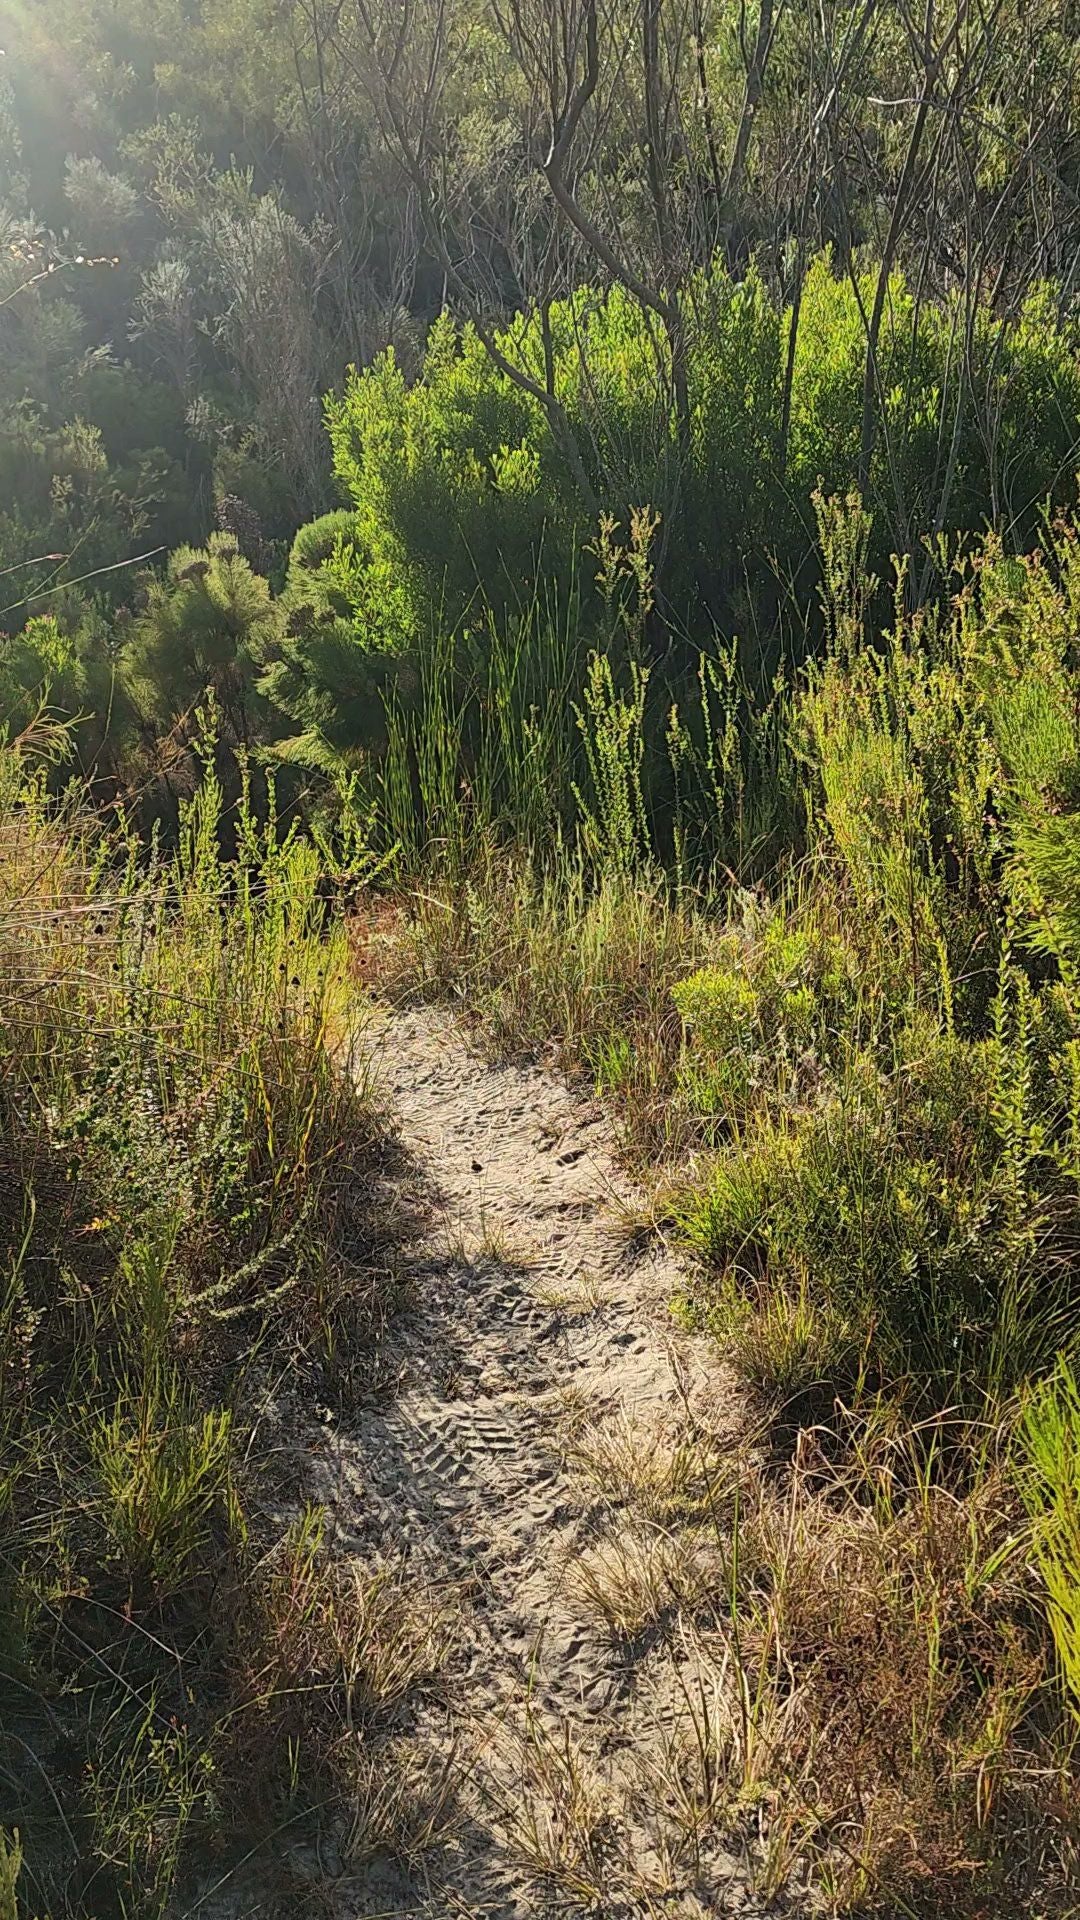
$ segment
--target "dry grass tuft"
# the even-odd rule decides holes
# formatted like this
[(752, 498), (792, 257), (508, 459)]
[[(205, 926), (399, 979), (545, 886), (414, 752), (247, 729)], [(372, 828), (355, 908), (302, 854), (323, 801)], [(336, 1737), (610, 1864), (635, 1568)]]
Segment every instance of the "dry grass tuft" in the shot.
[(676, 1520), (708, 1519), (727, 1507), (738, 1475), (738, 1461), (707, 1437), (664, 1419), (644, 1421), (624, 1413), (613, 1419), (581, 1422), (566, 1436), (565, 1449), (568, 1462), (613, 1506), (624, 1508), (639, 1520), (662, 1527)]
[(351, 1810), (342, 1849), (344, 1859), (354, 1870), (378, 1854), (387, 1854), (413, 1868), (448, 1839), (458, 1821), (461, 1774), (457, 1752), (452, 1744), (440, 1751), (431, 1751), (412, 1735), (384, 1740), (371, 1750), (358, 1755), (350, 1784)]
[(1031, 1592), (1022, 1522), (1007, 1461), (982, 1448), (963, 1493), (950, 1487), (909, 1434), (857, 1433), (845, 1462), (832, 1464), (808, 1433), (801, 1437), (785, 1487), (749, 1476), (732, 1545), (734, 1586), (694, 1637), (694, 1657), (677, 1671), (681, 1702), (653, 1778), (668, 1785), (673, 1817), (696, 1833), (701, 1808), (724, 1829), (747, 1804), (759, 1809), (759, 1877), (774, 1892), (810, 1873), (834, 1910), (898, 1914), (939, 1910), (942, 1899), (957, 1913), (1024, 1911), (1037, 1890), (1047, 1913), (1067, 1913), (1078, 1828), (1067, 1785), (1072, 1739), (1048, 1687), (1047, 1648)]
[(530, 1706), (520, 1726), (503, 1725), (497, 1748), (486, 1762), (477, 1786), (502, 1832), (510, 1857), (541, 1883), (586, 1911), (599, 1911), (607, 1885), (607, 1860), (617, 1804), (594, 1762), (565, 1723), (550, 1726)]
[(700, 1544), (685, 1532), (638, 1532), (624, 1529), (583, 1554), (569, 1570), (565, 1584), (568, 1597), (588, 1613), (602, 1621), (613, 1636), (633, 1641), (647, 1630), (683, 1614), (693, 1615), (711, 1601), (723, 1572), (714, 1558), (707, 1555)]

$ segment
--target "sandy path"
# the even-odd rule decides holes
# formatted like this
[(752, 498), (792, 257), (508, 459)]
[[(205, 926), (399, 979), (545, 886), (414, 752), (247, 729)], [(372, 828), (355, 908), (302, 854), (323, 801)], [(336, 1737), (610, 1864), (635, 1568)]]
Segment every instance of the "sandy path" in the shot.
[(406, 1879), (357, 1877), (342, 1912), (481, 1914), (500, 1920), (577, 1910), (609, 1915), (754, 1913), (737, 1860), (696, 1836), (688, 1866), (685, 1834), (652, 1821), (648, 1804), (675, 1752), (671, 1641), (615, 1632), (574, 1584), (577, 1569), (622, 1520), (626, 1499), (618, 1477), (581, 1468), (628, 1445), (631, 1480), (679, 1445), (687, 1423), (721, 1437), (735, 1417), (712, 1352), (675, 1334), (667, 1308), (680, 1273), (658, 1237), (634, 1230), (634, 1194), (618, 1168), (601, 1114), (541, 1072), (481, 1062), (443, 1010), (384, 1015), (378, 1061), (407, 1156), (406, 1184), (423, 1220), (407, 1252), (414, 1302), (394, 1332), (395, 1389), (326, 1440), (316, 1467), (317, 1490), (332, 1512), (342, 1546), (407, 1560), (419, 1581), (453, 1591), (459, 1629), (441, 1694), (417, 1733), (437, 1759), (453, 1751), (464, 1774), (456, 1825)]

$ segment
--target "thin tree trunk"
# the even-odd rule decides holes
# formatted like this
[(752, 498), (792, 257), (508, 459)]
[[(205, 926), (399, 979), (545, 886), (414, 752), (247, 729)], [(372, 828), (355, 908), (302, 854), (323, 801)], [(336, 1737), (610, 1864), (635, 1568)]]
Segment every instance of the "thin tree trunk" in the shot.
[(742, 189), (754, 118), (763, 93), (765, 75), (772, 39), (774, 19), (774, 0), (761, 0), (754, 50), (747, 67), (743, 104), (728, 172), (725, 196), (729, 205)]

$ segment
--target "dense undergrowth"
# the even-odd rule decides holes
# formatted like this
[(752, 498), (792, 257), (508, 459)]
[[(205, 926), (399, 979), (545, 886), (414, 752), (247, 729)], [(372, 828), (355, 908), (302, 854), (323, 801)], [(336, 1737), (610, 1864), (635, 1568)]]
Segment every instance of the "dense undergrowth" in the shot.
[[(400, 923), (382, 963), (404, 989), (458, 997), (501, 1050), (556, 1051), (609, 1099), (635, 1162), (654, 1177), (655, 1207), (697, 1258), (680, 1314), (713, 1332), (759, 1409), (768, 1467), (744, 1488), (730, 1630), (717, 1664), (734, 1663), (744, 1718), (719, 1822), (749, 1802), (764, 1811), (769, 1885), (806, 1870), (838, 1909), (890, 1913), (1072, 1912), (1076, 1886), (1077, 1532), (1076, 1246), (1080, 1220), (1080, 1015), (1077, 1010), (1077, 534), (1062, 518), (1025, 559), (990, 539), (941, 570), (939, 593), (912, 612), (901, 568), (889, 630), (870, 628), (865, 519), (857, 502), (822, 504), (827, 651), (761, 707), (739, 697), (698, 738), (673, 707), (665, 723), (672, 785), (659, 808), (647, 796), (648, 687), (631, 642), (592, 661), (579, 702), (566, 709), (566, 755), (540, 755), (521, 814), (498, 769), (528, 769), (510, 702), (495, 705), (474, 759), (439, 701), (391, 743), (412, 757), (417, 822), (439, 822), (430, 840), (403, 840)], [(558, 824), (560, 769), (572, 792), (576, 831)], [(712, 777), (717, 795), (709, 840), (702, 823)], [(717, 669), (706, 658), (694, 701)]]
[[(1022, 557), (994, 538), (933, 553), (930, 592), (900, 563), (887, 624), (861, 505), (818, 497), (824, 644), (808, 664), (756, 685), (733, 644), (661, 663), (650, 657), (655, 516), (604, 524), (593, 546), (603, 647), (534, 606), (522, 623), (439, 629), (400, 675), (365, 681), (369, 750), (329, 758), (312, 834), (273, 824), (274, 755), (243, 747), (260, 718), (242, 681), (211, 674), (224, 741), (186, 740), (152, 840), (79, 811), (31, 734), (6, 750), (5, 1136), (13, 1163), (6, 1387), (9, 1665), (28, 1697), (7, 1764), (25, 1799), (53, 1742), (72, 1774), (35, 1812), (21, 1883), (45, 1912), (168, 1911), (211, 1855), (229, 1872), (238, 1836), (361, 1802), (353, 1847), (384, 1839), (396, 1816), (383, 1713), (435, 1658), (438, 1629), (321, 1551), (318, 1518), (293, 1519), (258, 1440), (285, 1376), (326, 1397), (346, 1391), (382, 1305), (362, 1249), (371, 1106), (331, 1067), (352, 1033), (342, 933), (326, 901), (325, 854), (348, 892), (371, 887), (359, 925), (366, 969), (396, 991), (454, 998), (505, 1052), (555, 1053), (608, 1101), (661, 1222), (692, 1257), (679, 1316), (710, 1334), (746, 1390), (756, 1440), (724, 1487), (725, 1594), (693, 1654), (707, 1691), (686, 1705), (694, 1738), (658, 1794), (688, 1838), (740, 1833), (767, 1892), (810, 1883), (836, 1912), (1070, 1914), (1078, 1881), (1074, 1742), (1080, 1695), (1075, 1253), (1080, 1222), (1080, 927), (1075, 906), (1080, 747), (1075, 646), (1080, 541), (1065, 515)], [(224, 541), (203, 565), (181, 556), (160, 603), (200, 619), (226, 603), (249, 634), (273, 620), (272, 600)]]
[(191, 1910), (275, 1854), (274, 1896), (295, 1912), (304, 1884), (288, 1875), (290, 1840), (334, 1829), (354, 1856), (371, 1842), (392, 1799), (390, 1763), (371, 1765), (388, 1713), (432, 1659), (431, 1624), (377, 1570), (327, 1552), (323, 1523), (288, 1464), (290, 1432), (319, 1404), (341, 1400), (365, 1365), (387, 1301), (387, 1245), (374, 1246), (376, 1113), (366, 1088), (342, 931), (327, 915), (314, 848), (241, 804), (232, 823), (236, 857), (222, 858), (222, 798), (205, 733), (203, 776), (183, 812), (176, 851), (148, 849), (122, 824), (96, 821), (80, 789), (50, 801), (49, 765), (67, 752), (67, 735), (43, 721), (0, 751), (0, 1665), (5, 1706), (0, 1726), (0, 1912), (42, 1915), (148, 1915)]
[[(542, 754), (581, 696), (589, 649), (610, 650), (614, 630), (632, 616), (639, 666), (659, 672), (651, 707), (672, 694), (704, 754), (736, 677), (766, 707), (774, 674), (818, 650), (820, 550), (811, 497), (851, 489), (859, 476), (864, 313), (879, 269), (869, 260), (854, 280), (826, 253), (808, 265), (797, 318), (755, 269), (736, 279), (718, 258), (685, 291), (696, 317), (688, 373), (693, 428), (686, 446), (664, 382), (658, 378), (650, 318), (621, 289), (584, 286), (540, 321), (517, 314), (497, 336), (496, 350), (539, 380), (545, 339), (571, 445), (553, 434), (545, 407), (494, 360), (477, 331), (445, 314), (432, 325), (414, 378), (386, 351), (325, 401), (339, 507), (298, 528), (283, 566), (236, 524), (124, 581), (121, 609), (59, 588), (10, 606), (12, 632), (0, 636), (0, 699), (9, 718), (28, 719), (47, 684), (54, 705), (82, 718), (75, 745), (87, 774), (141, 789), (153, 774), (157, 811), (174, 810), (168, 775), (189, 746), (190, 718), (211, 683), (218, 694), (226, 743), (272, 742), (288, 800), (305, 774), (353, 772), (386, 743), (385, 702), (426, 724), (439, 675), (451, 725), (481, 725), (468, 700), (513, 699), (538, 727), (521, 745)], [(863, 495), (872, 510), (863, 557), (882, 572), (894, 550), (910, 557), (910, 592), (930, 597), (949, 542), (973, 526), (1000, 525), (1013, 552), (1034, 540), (1045, 501), (1068, 484), (1080, 435), (1075, 321), (1052, 286), (1033, 282), (1019, 312), (1005, 323), (988, 303), (922, 299), (895, 271), (878, 351), (883, 414)], [(696, 727), (686, 695), (701, 670), (700, 638), (715, 631), (742, 636), (707, 663)], [(666, 766), (662, 713), (644, 765), (649, 786)], [(756, 804), (769, 802), (769, 779), (746, 784)], [(954, 363), (958, 332), (969, 342), (962, 380)]]
[(827, 1910), (886, 1915), (1074, 1915), (1080, 1901), (1075, 1743), (1080, 1701), (1080, 533), (1064, 499), (1080, 446), (1074, 165), (1079, 43), (1059, 0), (970, 5), (652, 6), (236, 0), (41, 0), (6, 8), (0, 108), (0, 620), (0, 1900), (0, 1920), (196, 1913), (273, 1847), (280, 1900), (291, 1836), (329, 1833), (345, 1864), (395, 1826), (394, 1712), (437, 1655), (440, 1629), (420, 1600), (330, 1550), (278, 1443), (292, 1413), (347, 1398), (366, 1366), (390, 1291), (374, 1156), (380, 1124), (355, 1056), (357, 1010), (339, 901), (360, 896), (364, 966), (395, 991), (454, 999), (500, 1051), (552, 1055), (608, 1102), (660, 1225), (691, 1263), (677, 1314), (710, 1337), (745, 1389), (751, 1433), (710, 1516), (728, 1564), (706, 1645), (686, 1610), (672, 1672), (701, 1675), (653, 1798), (693, 1849), (716, 1833), (746, 1840), (767, 1893), (811, 1885)]
[[(351, 1802), (354, 1849), (394, 1822), (381, 1712), (424, 1673), (439, 1634), (367, 1573), (323, 1553), (318, 1519), (275, 1486), (264, 1440), (288, 1385), (321, 1400), (348, 1391), (382, 1307), (364, 1252), (374, 1116), (347, 1063), (354, 1016), (335, 896), (391, 897), (393, 939), (361, 917), (367, 964), (394, 989), (455, 998), (503, 1051), (554, 1052), (608, 1100), (661, 1221), (692, 1261), (679, 1315), (711, 1334), (747, 1391), (757, 1436), (724, 1522), (734, 1542), (725, 1620), (703, 1651), (711, 1692), (677, 1814), (694, 1832), (748, 1832), (766, 1889), (811, 1883), (838, 1912), (1072, 1912), (1078, 1883), (1074, 1737), (1080, 1702), (1077, 1325), (1080, 1230), (1080, 539), (1073, 519), (1035, 510), (1076, 437), (1072, 335), (1034, 295), (1008, 343), (997, 447), (1016, 488), (1007, 531), (972, 540), (955, 529), (1001, 502), (977, 410), (956, 413), (946, 501), (926, 441), (949, 315), (893, 289), (910, 348), (877, 458), (935, 532), (877, 577), (894, 525), (819, 488), (797, 512), (771, 442), (786, 320), (752, 276), (736, 286), (718, 268), (707, 285), (731, 351), (695, 364), (709, 393), (674, 523), (611, 486), (591, 527), (535, 414), (472, 337), (440, 322), (412, 386), (384, 359), (330, 408), (335, 460), (354, 504), (299, 530), (280, 591), (254, 569), (234, 533), (179, 551), (113, 627), (39, 615), (0, 646), (5, 718), (3, 852), (4, 1383), (6, 1667), (27, 1702), (4, 1761), (27, 1841), (20, 1896), (55, 1914), (176, 1910), (199, 1864)], [(805, 465), (850, 480), (860, 344), (848, 287), (821, 260), (808, 277), (787, 427)], [(609, 383), (588, 402), (648, 465), (600, 454), (594, 478), (659, 483), (670, 425), (650, 409), (633, 313), (616, 293), (579, 316)], [(40, 718), (42, 697), (73, 722), (82, 793)], [(722, 524), (729, 544), (703, 582), (701, 529)], [(743, 638), (721, 638), (708, 607), (747, 614)], [(733, 410), (765, 435), (756, 443), (719, 431)]]
[[(751, 631), (763, 644), (776, 611), (797, 631), (812, 603), (815, 545), (810, 499), (815, 487), (845, 491), (858, 477), (865, 314), (873, 303), (877, 265), (848, 278), (826, 252), (809, 265), (796, 317), (755, 269), (736, 279), (718, 259), (688, 281), (690, 434), (685, 446), (657, 362), (652, 316), (621, 288), (584, 287), (540, 316), (517, 316), (497, 341), (503, 356), (526, 367), (541, 393), (547, 350), (576, 458), (551, 431), (544, 406), (496, 364), (477, 332), (444, 316), (429, 331), (420, 378), (407, 379), (390, 350), (351, 378), (326, 408), (337, 482), (356, 512), (326, 523), (346, 535), (338, 579), (375, 644), (402, 647), (436, 615), (453, 625), (474, 612), (480, 581), (486, 606), (502, 616), (527, 604), (538, 579), (567, 591), (582, 571), (581, 550), (601, 512), (625, 522), (639, 503), (649, 501), (665, 530), (652, 558), (661, 605), (669, 624), (699, 623), (701, 610)], [(878, 566), (928, 530), (951, 533), (993, 519), (1021, 543), (1030, 535), (1043, 501), (1071, 477), (1080, 403), (1072, 329), (1047, 285), (1032, 286), (1022, 312), (1004, 329), (989, 304), (974, 306), (969, 371), (957, 386), (954, 369), (964, 299), (925, 300), (899, 271), (890, 280), (880, 355), (881, 430), (863, 492), (875, 511), (871, 557)], [(579, 582), (585, 620), (595, 596), (588, 576)]]

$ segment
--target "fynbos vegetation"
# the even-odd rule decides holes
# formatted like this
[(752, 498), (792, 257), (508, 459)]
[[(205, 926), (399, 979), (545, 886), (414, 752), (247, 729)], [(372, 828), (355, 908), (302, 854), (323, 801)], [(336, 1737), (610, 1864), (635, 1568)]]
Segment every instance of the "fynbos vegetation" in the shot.
[[(1076, 1727), (1080, 1706), (1080, 389), (1077, 21), (1065, 0), (814, 0), (211, 0), (5, 6), (0, 151), (0, 1469), (0, 1918), (370, 1909), (377, 1858), (503, 1914), (506, 1880), (439, 1881), (494, 1832), (536, 1911), (715, 1911), (721, 1855), (766, 1910), (891, 1915), (1074, 1914), (1080, 1895)], [(348, 1513), (316, 1496), (319, 1432), (343, 1430), (367, 1499), (359, 1416), (443, 1364), (450, 1423), (467, 1423), (495, 1365), (422, 1330), (451, 1293), (431, 1249), (409, 1261), (389, 1105), (372, 1080), (373, 992), (390, 1003), (454, 1003), (495, 1059), (544, 1059), (605, 1110), (639, 1194), (630, 1232), (663, 1236), (682, 1262), (664, 1308), (709, 1389), (678, 1369), (661, 1429), (527, 1378), (558, 1471), (589, 1495), (551, 1580), (620, 1664), (619, 1712), (555, 1725), (537, 1635), (519, 1688), (472, 1712), (476, 1660), (434, 1675), (507, 1542), (433, 1542), (423, 1568), (383, 1513)], [(448, 1265), (467, 1308), (507, 1301), (507, 1338), (536, 1249), (517, 1241), (504, 1192), (471, 1249), (450, 1220)], [(580, 1270), (571, 1310), (601, 1314), (611, 1274)], [(394, 1347), (405, 1292), (421, 1345)], [(531, 1473), (535, 1428), (510, 1427)]]

